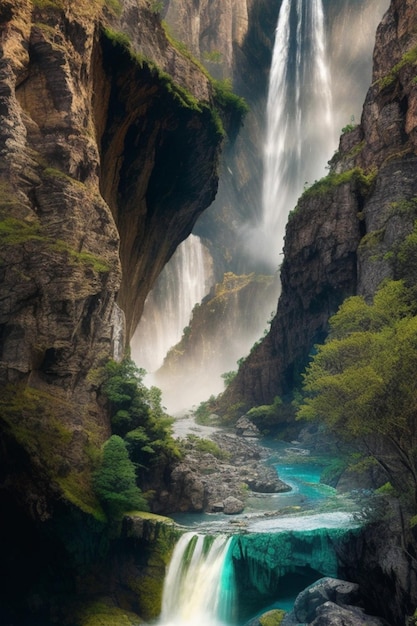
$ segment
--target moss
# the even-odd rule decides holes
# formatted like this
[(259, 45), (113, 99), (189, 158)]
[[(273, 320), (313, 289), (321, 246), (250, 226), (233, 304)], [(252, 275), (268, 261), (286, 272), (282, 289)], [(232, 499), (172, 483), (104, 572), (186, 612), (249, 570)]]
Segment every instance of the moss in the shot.
[(400, 200), (401, 201), (392, 202), (390, 206), (391, 211), (390, 211), (392, 215), (417, 215), (417, 197), (413, 197), (415, 198)]
[(245, 99), (234, 93), (232, 87), (232, 83), (230, 79), (220, 80), (212, 80), (214, 88), (216, 102), (226, 108), (231, 108), (238, 112), (242, 116), (246, 115), (249, 111), (249, 107)]
[(88, 252), (84, 251), (79, 252), (71, 247), (64, 240), (57, 240), (54, 242), (49, 241), (50, 248), (58, 252), (68, 253), (70, 262), (79, 265), (87, 266), (89, 267), (98, 273), (107, 273), (110, 271), (110, 267), (107, 262), (98, 256)]
[(102, 259), (96, 255), (85, 251), (80, 252), (72, 248), (69, 244), (62, 240), (55, 240), (48, 236), (42, 233), (41, 225), (37, 222), (30, 222), (13, 218), (7, 218), (0, 221), (0, 244), (7, 246), (15, 246), (24, 244), (30, 241), (39, 242), (51, 250), (68, 254), (71, 261), (76, 264), (90, 267), (95, 271), (99, 273), (106, 273), (110, 271), (110, 266)]
[(49, 482), (59, 486), (66, 499), (88, 514), (92, 514), (96, 519), (103, 520), (103, 514), (100, 506), (92, 490), (91, 469), (88, 465), (81, 471), (73, 468), (67, 458), (71, 458), (70, 450), (72, 445), (74, 432), (65, 423), (60, 417), (71, 414), (72, 406), (65, 401), (43, 391), (21, 385), (9, 385), (2, 390), (2, 395), (0, 399), (0, 410), (1, 420), (6, 424), (6, 428), (12, 438), (28, 453), (29, 457), (41, 466), (42, 470), (49, 478)]
[(30, 240), (44, 240), (40, 233), (40, 225), (36, 222), (28, 222), (10, 217), (0, 221), (0, 242), (4, 245), (15, 245), (24, 243)]
[(267, 612), (259, 617), (259, 622), (260, 626), (279, 626), (282, 622), (286, 614), (284, 610), (279, 609), (275, 609)]
[(125, 49), (129, 52), (131, 47), (131, 40), (128, 35), (122, 32), (109, 27), (103, 27), (103, 33), (109, 42), (114, 46), (119, 46)]
[(77, 626), (139, 626), (142, 622), (138, 615), (115, 606), (111, 599), (106, 598), (102, 598), (98, 600), (95, 600), (79, 609), (76, 616)]
[(391, 86), (397, 79), (400, 71), (408, 65), (413, 65), (417, 64), (417, 45), (403, 55), (400, 61), (392, 68), (388, 74), (377, 81), (377, 83), (381, 90)]
[(359, 249), (370, 248), (377, 246), (382, 243), (385, 235), (385, 227), (368, 233), (362, 238), (359, 245)]
[(104, 6), (112, 13), (117, 17), (120, 17), (123, 8), (121, 3), (120, 0), (104, 0)]
[(376, 172), (372, 171), (367, 174), (359, 167), (354, 168), (341, 173), (332, 173), (320, 180), (315, 182), (312, 186), (305, 190), (302, 196), (303, 199), (307, 197), (325, 194), (342, 185), (352, 182), (356, 182), (364, 193), (368, 192), (376, 176)]
[[(161, 607), (164, 578), (166, 568), (170, 561), (174, 547), (181, 533), (170, 519), (148, 513), (134, 513), (131, 517), (140, 517), (150, 523), (145, 530), (146, 542), (140, 546), (140, 552), (146, 564), (140, 568), (141, 575), (130, 579), (128, 583), (129, 589), (134, 592), (137, 597), (141, 616), (148, 621), (156, 619), (160, 613)], [(168, 523), (164, 520), (168, 519)]]

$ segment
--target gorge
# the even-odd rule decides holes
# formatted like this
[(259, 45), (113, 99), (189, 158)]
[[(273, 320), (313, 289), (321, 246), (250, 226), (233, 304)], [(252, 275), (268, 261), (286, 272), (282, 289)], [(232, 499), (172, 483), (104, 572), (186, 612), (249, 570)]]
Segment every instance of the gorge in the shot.
[[(276, 599), (279, 578), (307, 565), (296, 559), (310, 550), (312, 561), (324, 554), (323, 563), (305, 583), (340, 575), (352, 585), (343, 602), (343, 582), (320, 582), (321, 611), (308, 612), (302, 591), (292, 615), (275, 614), (273, 623), (364, 623), (358, 602), (364, 603), (369, 624), (414, 624), (417, 605), (415, 463), (415, 229), (417, 186), (415, 168), (417, 10), (412, 0), (315, 1), (229, 0), (93, 0), (2, 0), (0, 7), (0, 240), (1, 297), (0, 302), (0, 550), (5, 577), (0, 589), (0, 623), (27, 626), (114, 626), (173, 619), (179, 604), (171, 598), (160, 615), (163, 578), (177, 543), (191, 566), (191, 541), (207, 557), (214, 545), (233, 556), (241, 613), (226, 622), (239, 623), (263, 618), (245, 607), (245, 590), (255, 590), (269, 602), (255, 600), (261, 613)], [(182, 310), (204, 297), (191, 322), (179, 320), (188, 328), (173, 353), (172, 372), (182, 374), (191, 391), (201, 384), (192, 377), (196, 359), (186, 366), (181, 359), (197, 333), (194, 356), (201, 357), (207, 328), (237, 361), (242, 345), (232, 350), (232, 335), (247, 335), (257, 342), (223, 393), (209, 404), (209, 423), (227, 430), (223, 442), (244, 413), (252, 425), (319, 456), (324, 452), (344, 462), (344, 433), (361, 444), (329, 479), (339, 490), (357, 488), (366, 499), (379, 487), (385, 515), (369, 516), (360, 532), (341, 543), (319, 523), (302, 535), (272, 526), (282, 514), (278, 506), (247, 533), (245, 514), (230, 512), (233, 539), (191, 539), (166, 516), (190, 510), (223, 519), (227, 505), (237, 508), (265, 486), (264, 476), (255, 479), (263, 460), (239, 449), (241, 433), (232, 436), (236, 458), (209, 439), (175, 439), (158, 389), (143, 386), (143, 374), (125, 354), (158, 277), (186, 240), (189, 246), (177, 265), (197, 268), (199, 277)], [(264, 168), (258, 145), (264, 136), (267, 87), (276, 24), (281, 45), (295, 24), (287, 62), (295, 68), (288, 95), (301, 102), (301, 86), (320, 86), (315, 114), (325, 129), (324, 149), (318, 134), (309, 139), (296, 110), (292, 125), (299, 134), (294, 159), (319, 146), (329, 164), (329, 176), (315, 182), (302, 175), (288, 220), (279, 283), (274, 273), (281, 234), (274, 237), (272, 261), (256, 258), (249, 233), (262, 232), (264, 219), (259, 213)], [(349, 388), (340, 425), (337, 401), (323, 403), (323, 421), (301, 426), (294, 414), (314, 418), (327, 372)], [(319, 70), (303, 69), (297, 44), (306, 23)], [(379, 20), (372, 75), (364, 78), (364, 50), (371, 47)], [(332, 126), (345, 126), (335, 156), (325, 154), (332, 141)], [(209, 513), (207, 496), (221, 465), (222, 481)], [(336, 372), (326, 361), (337, 340), (347, 349), (337, 353)], [(340, 607), (338, 617), (325, 615), (327, 601)], [(151, 357), (156, 356), (156, 331), (151, 328)], [(369, 87), (361, 117), (358, 98)], [(221, 586), (232, 587), (230, 567)], [(180, 382), (173, 376), (174, 396), (180, 393)], [(346, 27), (359, 41), (349, 45)], [(206, 318), (205, 305), (213, 309), (213, 318)], [(202, 373), (212, 378), (206, 360)], [(366, 465), (364, 453), (378, 465)], [(305, 109), (313, 110), (311, 92)], [(325, 56), (324, 33), (331, 56)], [(328, 544), (338, 549), (329, 558)]]

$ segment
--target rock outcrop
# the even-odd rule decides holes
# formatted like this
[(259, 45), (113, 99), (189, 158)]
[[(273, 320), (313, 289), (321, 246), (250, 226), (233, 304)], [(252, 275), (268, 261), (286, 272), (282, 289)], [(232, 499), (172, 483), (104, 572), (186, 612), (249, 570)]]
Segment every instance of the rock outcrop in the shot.
[(170, 475), (166, 490), (161, 495), (159, 501), (154, 503), (155, 509), (170, 513), (177, 512), (197, 512), (224, 513), (231, 516), (244, 510), (247, 497), (251, 493), (280, 493), (292, 490), (289, 486), (279, 479), (274, 468), (265, 465), (265, 459), (268, 455), (268, 451), (253, 440), (248, 441), (241, 437), (219, 431), (211, 436), (216, 445), (208, 439), (208, 446), (204, 445), (204, 440), (190, 436), (184, 443), (187, 453), (186, 458), (174, 468)]

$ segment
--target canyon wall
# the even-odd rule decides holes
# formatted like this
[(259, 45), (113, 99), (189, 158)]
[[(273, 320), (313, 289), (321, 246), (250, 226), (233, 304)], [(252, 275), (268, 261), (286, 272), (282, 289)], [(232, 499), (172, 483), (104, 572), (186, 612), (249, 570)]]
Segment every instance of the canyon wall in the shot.
[(242, 410), (251, 406), (271, 403), (276, 395), (287, 397), (300, 382), (300, 374), (315, 343), (322, 341), (326, 335), (328, 319), (347, 296), (358, 293), (370, 298), (385, 277), (397, 277), (398, 273), (390, 251), (413, 229), (415, 213), (403, 210), (406, 203), (412, 204), (417, 192), (416, 163), (416, 104), (417, 100), (415, 31), (417, 18), (417, 8), (413, 3), (394, 0), (378, 29), (374, 54), (372, 85), (367, 95), (360, 124), (347, 128), (340, 141), (339, 149), (330, 162), (330, 175), (307, 189), (290, 216), (286, 231), (284, 254), (285, 258), (281, 271), (282, 293), (269, 334), (240, 368), (237, 376), (220, 400), (221, 410), (226, 411), (228, 406), (239, 403)]
[[(103, 553), (105, 521), (92, 487), (92, 472), (96, 466), (101, 444), (110, 436), (109, 414), (100, 393), (100, 368), (112, 355), (120, 356), (138, 320), (148, 291), (179, 243), (190, 233), (198, 216), (211, 202), (216, 194), (218, 160), (224, 136), (222, 120), (230, 119), (227, 103), (217, 105), (213, 82), (194, 60), (170, 41), (154, 8), (146, 0), (93, 2), (6, 0), (0, 6), (1, 55), (0, 60), (0, 378), (1, 518), (0, 549), (7, 578), (0, 591), (1, 622), (19, 622), (19, 612), (39, 613), (46, 622), (58, 594), (75, 591), (79, 574)], [(17, 614), (7, 614), (10, 605)]]

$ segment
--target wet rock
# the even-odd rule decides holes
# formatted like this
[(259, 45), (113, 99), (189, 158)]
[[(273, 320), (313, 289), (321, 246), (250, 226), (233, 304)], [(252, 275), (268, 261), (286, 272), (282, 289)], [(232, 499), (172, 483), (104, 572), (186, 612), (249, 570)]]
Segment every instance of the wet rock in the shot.
[(326, 602), (330, 601), (336, 604), (354, 604), (360, 600), (359, 585), (342, 580), (326, 577), (316, 582), (308, 587), (298, 595), (294, 605), (294, 612), (297, 618), (301, 622), (311, 622), (315, 617), (317, 608)]
[(361, 607), (362, 601), (362, 595), (359, 585), (346, 581), (329, 577), (325, 577), (317, 581), (308, 587), (297, 596), (293, 611), (287, 614), (282, 623), (283, 626), (295, 626), (301, 624), (315, 626), (382, 626), (387, 623), (378, 617), (367, 615)]
[(244, 507), (244, 503), (240, 500), (239, 499), (232, 496), (229, 496), (224, 502), (224, 513), (229, 515), (241, 513), (243, 511)]
[(362, 609), (350, 606), (348, 607), (343, 607), (329, 601), (326, 602), (317, 609), (317, 616), (311, 624), (311, 626), (383, 626), (384, 622), (376, 617), (367, 615)]

